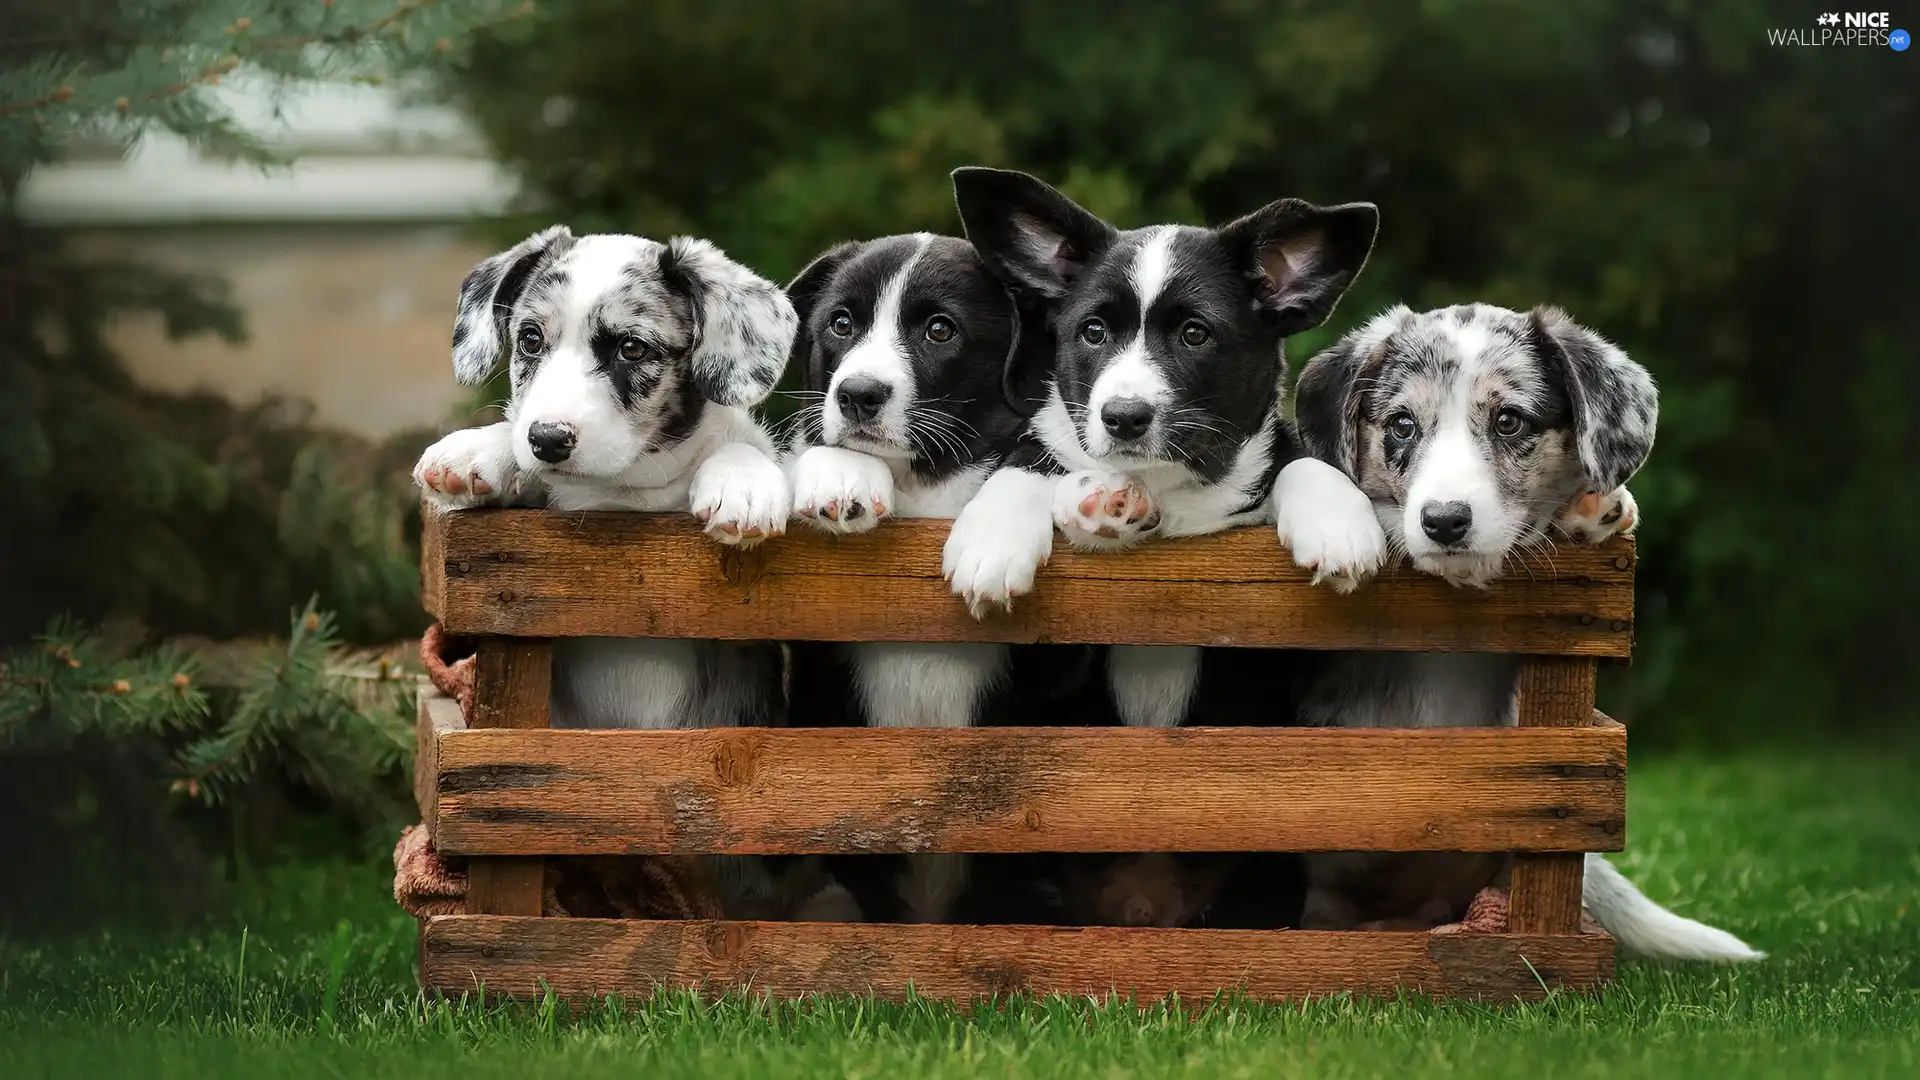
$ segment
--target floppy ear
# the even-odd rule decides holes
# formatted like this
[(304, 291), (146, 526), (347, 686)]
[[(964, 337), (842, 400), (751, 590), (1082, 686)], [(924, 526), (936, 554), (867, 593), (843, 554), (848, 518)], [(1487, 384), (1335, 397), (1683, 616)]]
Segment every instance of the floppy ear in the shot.
[(709, 241), (688, 237), (674, 237), (660, 258), (662, 280), (689, 299), (695, 335), (688, 357), (695, 386), (706, 399), (721, 406), (751, 406), (764, 400), (772, 391), (784, 370), (798, 326), (794, 308), (780, 288), (730, 259)]
[(1283, 337), (1311, 329), (1324, 322), (1366, 263), (1378, 230), (1378, 209), (1371, 203), (1356, 203), (1324, 208), (1296, 199), (1281, 199), (1218, 230), (1223, 241), (1239, 254), (1252, 281), (1255, 303), (1274, 318)]
[(1529, 314), (1529, 345), (1562, 376), (1570, 401), (1578, 456), (1591, 489), (1606, 494), (1625, 484), (1647, 459), (1653, 446), (1657, 421), (1657, 388), (1649, 372), (1595, 332), (1577, 324), (1559, 308), (1541, 306)]
[(1359, 474), (1358, 437), (1361, 407), (1365, 396), (1362, 379), (1389, 338), (1414, 314), (1404, 305), (1397, 305), (1349, 333), (1310, 360), (1303, 369), (1294, 390), (1294, 421), (1296, 433), (1307, 454), (1338, 468), (1357, 481)]
[(1358, 470), (1356, 436), (1360, 396), (1357, 383), (1362, 357), (1352, 334), (1314, 356), (1305, 366), (1296, 385), (1294, 397), (1294, 425), (1305, 453), (1357, 478)]
[(457, 381), (468, 386), (483, 382), (497, 361), (512, 310), (533, 271), (550, 258), (566, 250), (573, 241), (567, 226), (553, 226), (480, 263), (465, 277), (460, 290), (452, 341), (452, 362)]
[(849, 241), (838, 245), (819, 256), (798, 274), (786, 288), (785, 293), (796, 313), (797, 329), (790, 352), (788, 364), (803, 359), (806, 364), (804, 389), (826, 391), (826, 378), (821, 361), (813, 348), (813, 337), (809, 329), (813, 309), (820, 293), (838, 269), (846, 263), (862, 245)]
[(1117, 230), (1045, 183), (1023, 172), (964, 166), (952, 173), (956, 202), (966, 235), (992, 273), (1011, 286), (1054, 300), (1064, 295), (1073, 280), (1114, 241)]

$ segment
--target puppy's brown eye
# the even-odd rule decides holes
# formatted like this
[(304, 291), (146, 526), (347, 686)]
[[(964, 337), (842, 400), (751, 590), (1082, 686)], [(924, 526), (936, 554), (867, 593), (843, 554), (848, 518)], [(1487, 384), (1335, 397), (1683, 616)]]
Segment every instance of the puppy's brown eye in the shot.
[(1198, 348), (1207, 344), (1211, 339), (1211, 334), (1205, 326), (1195, 321), (1190, 321), (1183, 325), (1180, 334), (1180, 339), (1184, 345), (1193, 348)]
[(633, 363), (637, 363), (646, 359), (652, 351), (647, 344), (637, 337), (628, 336), (621, 339), (618, 348), (619, 354), (622, 360)]
[(522, 326), (517, 336), (518, 347), (523, 354), (529, 356), (538, 356), (543, 351), (545, 344), (544, 337), (539, 328), (531, 324), (527, 324)]
[(828, 325), (831, 332), (840, 337), (848, 337), (853, 331), (853, 320), (851, 314), (843, 309), (832, 313)]
[(928, 340), (933, 343), (940, 344), (950, 341), (955, 335), (956, 329), (952, 321), (943, 315), (935, 315), (927, 324), (925, 333)]
[(1107, 338), (1107, 330), (1103, 322), (1098, 319), (1090, 319), (1080, 327), (1080, 337), (1087, 345), (1097, 347), (1104, 344)]
[(1418, 433), (1418, 424), (1411, 415), (1403, 412), (1397, 414), (1388, 420), (1386, 431), (1390, 438), (1400, 442), (1405, 442), (1414, 438)]
[(1501, 409), (1496, 415), (1494, 422), (1494, 431), (1497, 436), (1508, 439), (1518, 438), (1526, 434), (1531, 430), (1531, 426), (1525, 417), (1511, 409)]

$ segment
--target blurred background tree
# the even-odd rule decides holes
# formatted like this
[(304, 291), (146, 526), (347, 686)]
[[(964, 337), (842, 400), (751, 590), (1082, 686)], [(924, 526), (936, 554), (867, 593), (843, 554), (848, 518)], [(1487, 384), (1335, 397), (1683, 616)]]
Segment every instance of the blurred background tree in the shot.
[(1920, 530), (1920, 510), (1901, 496), (1912, 467), (1920, 374), (1905, 327), (1920, 286), (1911, 193), (1920, 189), (1920, 71), (1892, 49), (1772, 47), (1767, 29), (1812, 25), (1804, 5), (1718, 0), (1571, 0), (1565, 3), (1228, 0), (1027, 4), (1016, 0), (755, 2), (572, 0), (485, 38), (448, 85), (528, 185), (527, 213), (498, 227), (501, 242), (557, 219), (583, 230), (703, 233), (769, 274), (786, 275), (838, 239), (915, 230), (956, 231), (946, 173), (962, 163), (1032, 170), (1119, 223), (1222, 221), (1281, 196), (1379, 202), (1384, 224), (1376, 259), (1332, 325), (1293, 349), (1295, 362), (1387, 303), (1558, 303), (1617, 340), (1657, 374), (1664, 392), (1660, 447), (1634, 485), (1642, 505), (1639, 646), (1632, 671), (1605, 690), (1640, 738), (1718, 740), (1903, 721), (1915, 711), (1895, 674), (1917, 654), (1920, 577), (1905, 568), (1904, 539)]
[[(200, 881), (209, 850), (183, 823), (234, 841), (219, 848), (242, 859), (250, 830), (301, 805), (356, 826), (383, 824), (401, 812), (410, 739), (405, 690), (389, 658), (350, 651), (348, 642), (385, 642), (419, 631), (414, 500), (405, 474), (418, 446), (377, 446), (313, 426), (300, 403), (269, 401), (241, 408), (211, 395), (157, 394), (134, 383), (105, 335), (117, 318), (156, 313), (172, 337), (212, 334), (236, 342), (245, 334), (225, 281), (150, 265), (80, 256), (61, 232), (22, 223), (16, 200), (27, 172), (90, 140), (127, 154), (148, 131), (168, 131), (204, 152), (273, 167), (285, 159), (238, 126), (209, 91), (224, 79), (251, 78), (267, 89), (312, 79), (379, 79), (441, 60), (473, 28), (525, 15), (522, 0), (20, 0), (0, 8), (0, 469), (8, 479), (7, 519), (0, 542), (0, 756), (0, 810), (14, 823), (0, 849), (13, 864), (38, 868), (0, 886), (0, 919), (75, 914), (88, 897), (124, 909), (129, 887), (160, 907)], [(286, 633), (284, 641), (207, 642)]]

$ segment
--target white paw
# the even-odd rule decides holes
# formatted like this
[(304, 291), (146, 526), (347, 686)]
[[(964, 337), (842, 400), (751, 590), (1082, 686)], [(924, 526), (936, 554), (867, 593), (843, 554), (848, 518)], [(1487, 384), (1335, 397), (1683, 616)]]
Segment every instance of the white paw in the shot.
[(518, 469), (511, 447), (511, 424), (501, 423), (453, 432), (432, 445), (423, 453), (413, 472), (413, 478), (428, 502), (437, 509), (450, 510), (499, 503), (507, 494)]
[(870, 531), (889, 513), (893, 504), (893, 477), (886, 463), (869, 455), (837, 447), (816, 446), (803, 452), (792, 466), (793, 516), (823, 530), (834, 533), (849, 534)]
[(716, 452), (699, 467), (689, 489), (689, 510), (705, 525), (708, 536), (725, 545), (753, 546), (762, 540), (782, 535), (791, 507), (788, 480), (780, 468), (758, 449), (744, 444), (731, 444)]
[(995, 474), (958, 515), (943, 551), (943, 575), (977, 620), (994, 607), (1010, 611), (1013, 599), (1032, 591), (1038, 568), (1047, 562), (1052, 550), (1053, 524), (1049, 514), (1056, 478), (1011, 468)]
[(1280, 542), (1289, 548), (1296, 564), (1313, 572), (1313, 584), (1328, 582), (1337, 592), (1348, 593), (1379, 571), (1386, 557), (1387, 541), (1369, 498), (1338, 470), (1316, 459), (1304, 458), (1285, 466), (1276, 481), (1274, 496), (1277, 530)]
[(1081, 471), (1060, 478), (1053, 500), (1053, 521), (1075, 547), (1091, 550), (1124, 550), (1147, 538), (1160, 522), (1160, 514), (1144, 486), (1136, 479), (1113, 473)]
[(1638, 524), (1637, 503), (1627, 488), (1621, 487), (1609, 493), (1586, 492), (1562, 509), (1556, 518), (1555, 525), (1560, 532), (1576, 542), (1598, 544), (1615, 535), (1631, 535)]

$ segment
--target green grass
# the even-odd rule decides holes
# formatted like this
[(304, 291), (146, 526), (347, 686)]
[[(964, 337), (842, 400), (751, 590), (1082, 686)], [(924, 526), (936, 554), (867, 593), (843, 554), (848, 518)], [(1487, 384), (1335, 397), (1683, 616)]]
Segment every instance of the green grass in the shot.
[(769, 1077), (826, 1075), (891, 1080), (960, 1076), (1432, 1077), (1821, 1076), (1920, 1076), (1920, 872), (1920, 744), (1897, 749), (1755, 750), (1734, 759), (1672, 758), (1635, 763), (1629, 851), (1618, 861), (1649, 893), (1687, 913), (1727, 926), (1774, 955), (1761, 965), (1739, 970), (1668, 969), (1626, 962), (1617, 985), (1595, 998), (1564, 994), (1537, 1005), (1497, 1008), (1412, 1000), (1379, 1002), (1336, 998), (1288, 1006), (1216, 1005), (1191, 1022), (1176, 1012), (1056, 1000), (1017, 1002), (967, 1018), (946, 1006), (833, 999), (781, 1006), (737, 998), (709, 1005), (681, 996), (573, 1017), (551, 1003), (522, 1007), (422, 1001), (412, 988), (413, 924), (392, 908), (381, 866), (282, 869), (272, 873), (242, 926), (156, 941), (101, 936), (55, 944), (0, 942), (0, 1076), (325, 1077)]

